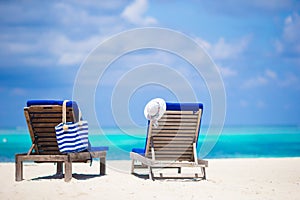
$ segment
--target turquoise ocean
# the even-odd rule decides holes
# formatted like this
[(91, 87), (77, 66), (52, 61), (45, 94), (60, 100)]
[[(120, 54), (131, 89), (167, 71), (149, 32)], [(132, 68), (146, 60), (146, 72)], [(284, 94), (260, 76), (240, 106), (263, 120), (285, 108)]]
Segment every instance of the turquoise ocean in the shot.
[[(273, 157), (300, 157), (300, 126), (232, 126), (230, 127), (224, 127), (222, 132), (219, 136), (212, 150), (204, 158), (250, 158)], [(108, 146), (109, 148), (107, 155), (107, 160), (129, 160), (129, 153), (132, 148), (143, 148), (145, 145), (146, 132), (145, 128), (141, 129), (130, 129), (122, 130), (114, 128), (108, 128), (100, 131), (94, 130), (90, 130), (89, 137), (92, 146)], [(31, 145), (31, 141), (27, 129), (22, 129), (0, 129), (0, 162), (14, 162), (14, 157), (16, 153), (22, 153), (27, 152)], [(207, 131), (207, 127), (202, 127), (200, 133), (198, 144), (199, 148), (203, 142), (207, 142), (205, 135)]]

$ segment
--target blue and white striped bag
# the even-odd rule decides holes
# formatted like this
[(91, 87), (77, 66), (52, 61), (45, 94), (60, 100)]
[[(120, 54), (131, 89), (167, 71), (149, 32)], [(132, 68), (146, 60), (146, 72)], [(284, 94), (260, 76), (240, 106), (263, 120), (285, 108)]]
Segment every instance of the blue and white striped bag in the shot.
[(89, 144), (88, 137), (88, 122), (86, 121), (81, 121), (81, 113), (79, 109), (79, 121), (77, 122), (66, 122), (66, 106), (67, 100), (63, 102), (63, 112), (62, 123), (58, 124), (55, 128), (57, 141), (60, 152), (64, 153), (79, 152), (83, 151), (87, 149)]

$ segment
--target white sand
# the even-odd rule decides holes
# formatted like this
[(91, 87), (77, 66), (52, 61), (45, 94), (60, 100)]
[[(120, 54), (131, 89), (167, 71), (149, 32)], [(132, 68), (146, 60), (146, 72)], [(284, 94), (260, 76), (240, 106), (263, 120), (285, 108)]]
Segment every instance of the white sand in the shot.
[(25, 163), (24, 168), (24, 181), (18, 182), (14, 182), (14, 163), (0, 163), (0, 170), (1, 181), (0, 190), (0, 199), (100, 199), (167, 199), (183, 199), (185, 200), (194, 199), (261, 199), (265, 200), (272, 199), (300, 199), (300, 158), (280, 158), (276, 159), (229, 159), (209, 160), (209, 166), (207, 169), (207, 174), (208, 180), (204, 181), (172, 180), (161, 180), (153, 181), (137, 177), (130, 174), (130, 161), (107, 161), (107, 175), (98, 177), (92, 176), (85, 176), (82, 174), (95, 174), (98, 172), (99, 162), (94, 162), (91, 168), (88, 164), (75, 164), (72, 171), (78, 174), (68, 184), (62, 179), (55, 179), (51, 176), (55, 173), (56, 166), (52, 164), (41, 164)]

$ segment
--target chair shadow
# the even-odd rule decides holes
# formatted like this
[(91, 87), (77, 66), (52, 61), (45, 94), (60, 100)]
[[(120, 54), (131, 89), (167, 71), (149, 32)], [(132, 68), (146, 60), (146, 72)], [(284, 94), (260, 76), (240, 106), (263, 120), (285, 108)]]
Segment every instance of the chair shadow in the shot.
[[(205, 181), (207, 180), (202, 177), (197, 177), (199, 178), (193, 177), (188, 177), (190, 178), (184, 177), (155, 177), (154, 180), (167, 181), (172, 181), (177, 182), (175, 181), (188, 182), (196, 182)], [(146, 180), (150, 180), (149, 175), (145, 174), (144, 174), (133, 173), (131, 174), (139, 178)]]
[[(77, 180), (86, 180), (95, 178), (104, 176), (106, 175), (92, 174), (80, 174), (74, 173), (73, 175), (72, 173), (72, 178), (76, 179)], [(53, 174), (55, 175), (43, 176), (39, 177), (31, 179), (31, 180), (36, 181), (43, 180), (60, 179), (64, 179), (64, 174)]]
[(132, 175), (136, 176), (137, 177), (145, 180), (149, 179), (149, 175), (145, 174), (132, 173)]

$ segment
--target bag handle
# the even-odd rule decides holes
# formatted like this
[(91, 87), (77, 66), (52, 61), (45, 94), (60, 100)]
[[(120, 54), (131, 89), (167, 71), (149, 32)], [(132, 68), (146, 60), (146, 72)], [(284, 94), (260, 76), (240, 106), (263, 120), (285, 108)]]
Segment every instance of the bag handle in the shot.
[(68, 101), (69, 103), (69, 100), (64, 100), (63, 103), (62, 117), (62, 123), (65, 124), (66, 122), (66, 105)]
[[(62, 123), (65, 124), (66, 124), (67, 120), (65, 119), (67, 118), (66, 115), (66, 109), (67, 105), (66, 107), (67, 102), (71, 101), (69, 100), (64, 100), (63, 103), (63, 107), (62, 111), (63, 109), (62, 116)], [(78, 106), (78, 114), (79, 116), (78, 121), (80, 122), (82, 118), (82, 114), (80, 109)]]

